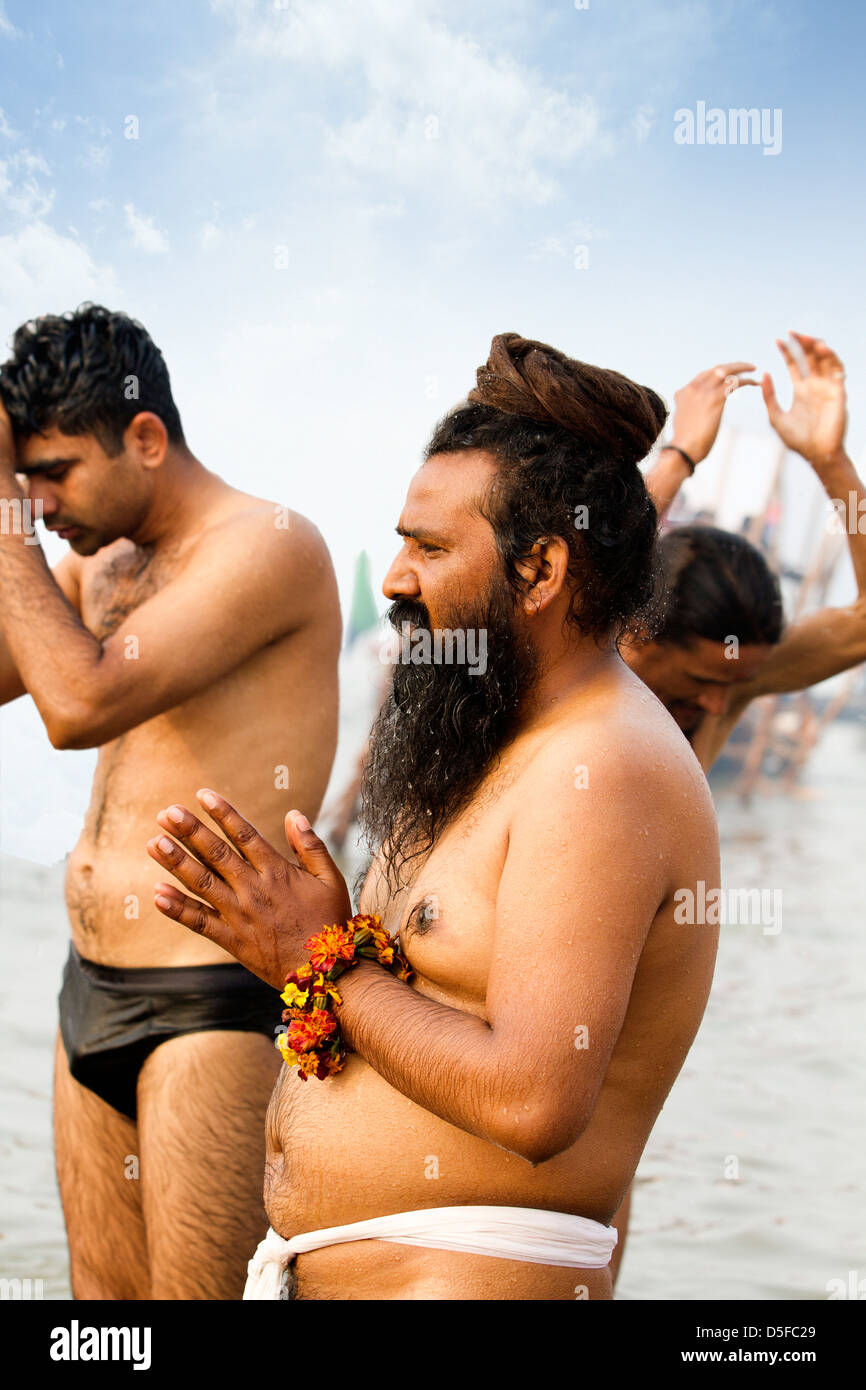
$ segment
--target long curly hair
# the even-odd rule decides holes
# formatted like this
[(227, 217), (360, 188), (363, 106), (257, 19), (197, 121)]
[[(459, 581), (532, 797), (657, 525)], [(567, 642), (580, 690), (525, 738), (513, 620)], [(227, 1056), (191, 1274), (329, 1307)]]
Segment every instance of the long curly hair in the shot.
[[(655, 545), (656, 513), (637, 465), (651, 447), (665, 419), (666, 410), (658, 395), (618, 374), (569, 359), (554, 349), (512, 333), (494, 337), (490, 356), (467, 400), (438, 422), (424, 457), (483, 449), (494, 457), (498, 466), (479, 506), (493, 528), (503, 565), (483, 592), (464, 594), (448, 625), (483, 628), (488, 634), (489, 658), (484, 676), (470, 674), (464, 666), (396, 665), (392, 689), (374, 723), (362, 786), (362, 826), (371, 852), (380, 852), (387, 880), (398, 886), (471, 801), (518, 727), (523, 703), (537, 676), (537, 656), (516, 614), (523, 583), (518, 566), (541, 538), (559, 534), (568, 542), (571, 586), (568, 621), (592, 638), (617, 637), (632, 623), (645, 628), (656, 599)], [(430, 620), (422, 603), (407, 597), (396, 600), (389, 616), (396, 627), (403, 619), (425, 628)]]

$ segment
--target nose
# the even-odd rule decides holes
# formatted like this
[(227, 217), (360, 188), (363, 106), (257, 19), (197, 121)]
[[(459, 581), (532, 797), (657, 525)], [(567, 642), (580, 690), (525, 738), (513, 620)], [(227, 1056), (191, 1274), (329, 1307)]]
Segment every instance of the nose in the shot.
[(41, 508), (41, 518), (47, 522), (57, 513), (59, 505), (58, 498), (51, 488), (31, 477), (28, 481), (26, 490), (30, 500), (36, 511), (38, 503)]
[(384, 596), (391, 601), (401, 598), (420, 598), (420, 588), (417, 575), (408, 558), (406, 547), (404, 545), (390, 566), (383, 582), (382, 589)]
[(697, 700), (697, 704), (711, 715), (720, 716), (726, 714), (731, 693), (725, 685), (702, 691)]

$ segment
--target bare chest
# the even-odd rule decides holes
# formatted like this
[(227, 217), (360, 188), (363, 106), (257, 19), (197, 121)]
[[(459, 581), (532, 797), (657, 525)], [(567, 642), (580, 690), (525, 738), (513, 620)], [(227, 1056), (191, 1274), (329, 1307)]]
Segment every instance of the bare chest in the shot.
[(84, 624), (99, 640), (104, 640), (118, 631), (130, 615), (148, 599), (158, 592), (177, 570), (176, 556), (158, 553), (151, 547), (139, 547), (125, 541), (116, 543), (97, 556), (83, 574), (81, 590), (81, 611)]
[(423, 994), (483, 1016), (493, 948), (497, 892), (507, 846), (506, 822), (499, 808), (448, 831), (404, 888), (379, 904), (362, 900), (362, 910), (378, 910), (389, 932), (400, 937), (401, 947), (415, 973), (415, 985)]

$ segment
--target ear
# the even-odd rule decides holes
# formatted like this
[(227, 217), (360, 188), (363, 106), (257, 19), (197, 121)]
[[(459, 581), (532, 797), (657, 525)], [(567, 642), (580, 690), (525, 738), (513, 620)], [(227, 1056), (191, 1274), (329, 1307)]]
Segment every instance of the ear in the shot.
[(148, 411), (142, 411), (135, 415), (124, 432), (124, 449), (130, 456), (135, 457), (145, 468), (157, 468), (163, 463), (168, 447), (168, 437), (166, 427), (158, 415)]
[(543, 537), (534, 544), (529, 556), (518, 564), (517, 568), (524, 582), (522, 602), (526, 614), (540, 613), (562, 594), (567, 584), (570, 555), (567, 543), (562, 536)]

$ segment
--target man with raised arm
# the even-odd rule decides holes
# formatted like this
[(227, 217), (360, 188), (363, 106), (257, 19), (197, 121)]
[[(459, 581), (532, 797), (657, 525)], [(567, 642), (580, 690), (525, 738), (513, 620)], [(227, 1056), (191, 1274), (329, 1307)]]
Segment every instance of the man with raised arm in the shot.
[(336, 737), (339, 606), (330, 559), (318, 531), (301, 516), (230, 486), (195, 459), (185, 440), (163, 357), (141, 325), (121, 314), (87, 304), (72, 314), (42, 317), (19, 328), (0, 382), (0, 495), (20, 511), (27, 499), (71, 548), (52, 573), (27, 528), (5, 528), (0, 540), (0, 702), (31, 694), (55, 748), (100, 748), (92, 794), (81, 838), (68, 860), (66, 891), (73, 940), (61, 993), (55, 1088), (56, 1151), (76, 1299), (219, 1299), (240, 1297), (245, 1259), (265, 1227), (261, 1198), (264, 1117), (279, 1060), (274, 1044), (281, 1008), (278, 995), (232, 960), (216, 942), (177, 932), (153, 906), (149, 862), (142, 846), (155, 812), (182, 787), (190, 797), (203, 780), (215, 780), (251, 808), (267, 834), (276, 839), (288, 804), (316, 815), (329, 775)]
[[(671, 719), (617, 655), (616, 640), (652, 597), (656, 515), (638, 468), (663, 424), (665, 410), (655, 392), (515, 334), (497, 336), (470, 398), (437, 426), (399, 517), (400, 548), (383, 585), (400, 638), (392, 690), (374, 726), (362, 805), (368, 836), (377, 850), (353, 920), (349, 892), (323, 843), (301, 814), (286, 817), (286, 835), (297, 865), (282, 856), (218, 790), (200, 789), (197, 814), (178, 802), (162, 812), (148, 852), (182, 887), (159, 881), (154, 902), (167, 917), (225, 948), (276, 989), (287, 983), (286, 1061), (267, 1119), (266, 1205), (272, 1229), (251, 1262), (247, 1296), (313, 1299), (610, 1299), (611, 1222), (701, 1020), (715, 961), (717, 928), (676, 924), (674, 893), (719, 882), (717, 834), (709, 792), (696, 759)], [(376, 918), (399, 941), (412, 975), (396, 974)], [(444, 656), (445, 637), (465, 661)]]
[[(828, 494), (828, 523), (846, 528), (858, 593), (849, 606), (823, 609), (784, 628), (779, 586), (760, 552), (743, 538), (710, 526), (675, 526), (661, 537), (660, 550), (668, 588), (666, 616), (650, 641), (632, 634), (621, 647), (623, 656), (666, 706), (688, 736), (703, 767), (708, 771), (748, 704), (757, 697), (801, 690), (866, 661), (866, 521), (860, 530), (857, 521), (866, 514), (866, 490), (845, 450), (846, 400), (843, 363), (821, 339), (793, 333), (799, 356), (779, 340), (794, 389), (790, 409), (781, 410), (770, 375), (764, 374), (761, 384), (770, 423), (786, 447), (806, 459)], [(701, 373), (676, 395), (672, 437), (647, 476), (647, 485), (662, 517), (693, 467), (709, 453), (717, 433), (725, 400), (751, 366), (736, 362)]]
[[(792, 381), (793, 399), (788, 411), (781, 410), (770, 374), (763, 374), (761, 385), (770, 423), (786, 447), (806, 459), (829, 495), (828, 522), (846, 529), (858, 596), (849, 606), (823, 609), (785, 628), (779, 584), (760, 551), (743, 537), (714, 527), (695, 525), (674, 526), (660, 537), (659, 549), (667, 588), (666, 615), (651, 639), (632, 633), (621, 645), (622, 656), (665, 705), (691, 743), (705, 771), (709, 771), (750, 702), (758, 697), (802, 690), (866, 661), (866, 521), (861, 531), (858, 519), (866, 513), (866, 490), (845, 450), (846, 400), (843, 364), (823, 340), (794, 332), (798, 353), (777, 339)], [(740, 385), (755, 384), (746, 374), (755, 368), (748, 362), (731, 362), (702, 372), (676, 394), (671, 439), (647, 474), (647, 486), (663, 518), (686, 478), (709, 453), (717, 436), (725, 402)], [(629, 1218), (630, 1194), (614, 1220), (620, 1237), (611, 1263), (615, 1279), (622, 1258)]]

